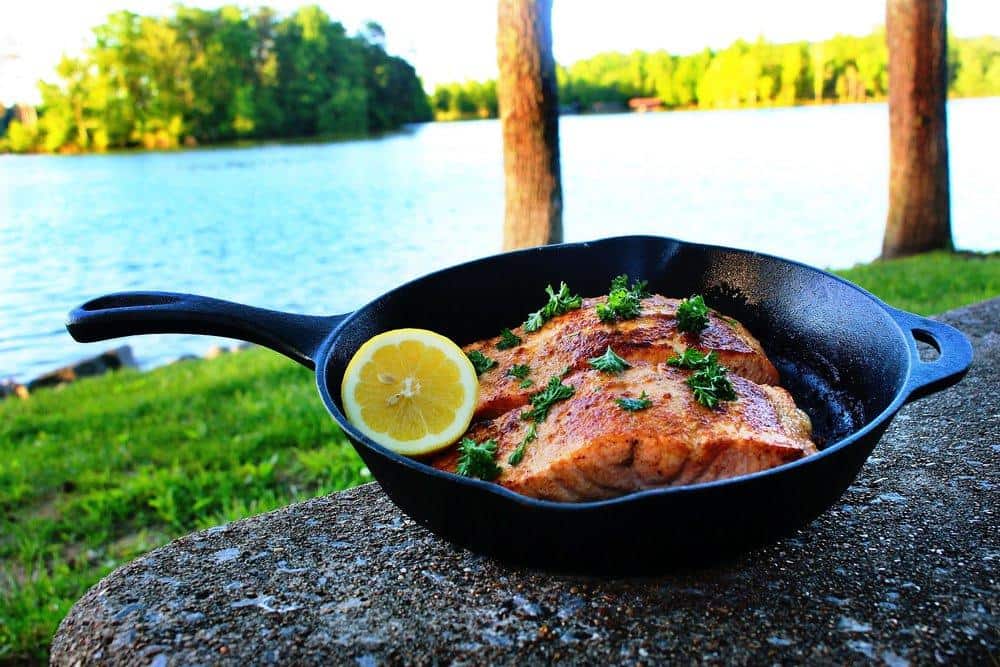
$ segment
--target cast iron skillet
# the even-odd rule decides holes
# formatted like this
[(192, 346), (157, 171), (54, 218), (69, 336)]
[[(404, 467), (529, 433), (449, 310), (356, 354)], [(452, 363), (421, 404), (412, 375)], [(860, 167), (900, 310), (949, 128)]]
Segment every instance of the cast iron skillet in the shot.
[[(651, 571), (676, 561), (702, 562), (789, 534), (811, 520), (842, 496), (894, 416), (906, 402), (952, 385), (964, 375), (973, 359), (970, 343), (952, 327), (889, 307), (865, 291), (837, 277), (805, 265), (753, 252), (682, 242), (667, 238), (632, 236), (522, 250), (478, 260), (433, 273), (394, 289), (351, 314), (322, 317), (275, 312), (198, 296), (155, 292), (125, 292), (93, 299), (71, 312), (66, 326), (76, 341), (87, 342), (142, 333), (193, 333), (232, 337), (265, 345), (314, 370), (321, 399), (390, 498), (415, 521), (451, 542), (482, 552), (522, 563), (587, 571)], [(347, 422), (340, 407), (340, 383), (348, 361), (363, 342), (381, 331), (405, 327), (431, 328), (462, 344), (497, 334), (502, 327), (516, 325), (545, 302), (544, 285), (565, 280), (576, 294), (605, 294), (612, 277), (622, 273), (649, 280), (649, 291), (677, 297), (703, 293), (710, 306), (745, 323), (781, 371), (783, 384), (810, 415), (822, 450), (816, 455), (771, 470), (724, 481), (644, 491), (609, 500), (574, 504), (541, 501), (516, 494), (494, 484), (445, 473), (377, 445)], [(922, 362), (915, 341), (929, 342), (941, 355), (933, 362)]]

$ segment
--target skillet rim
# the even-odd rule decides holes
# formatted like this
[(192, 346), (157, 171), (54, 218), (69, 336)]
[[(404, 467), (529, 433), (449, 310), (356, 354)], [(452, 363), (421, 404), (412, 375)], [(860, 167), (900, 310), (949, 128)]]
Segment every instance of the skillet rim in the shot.
[[(319, 346), (315, 354), (315, 378), (321, 398), (328, 411), (356, 447), (359, 443), (381, 455), (416, 472), (424, 473), (443, 480), (496, 494), (500, 497), (527, 507), (550, 510), (571, 511), (596, 510), (638, 501), (654, 501), (661, 497), (709, 492), (718, 488), (751, 484), (793, 471), (798, 467), (816, 463), (852, 445), (894, 417), (914, 389), (908, 384), (913, 372), (915, 343), (908, 340), (901, 324), (892, 314), (897, 311), (870, 292), (836, 275), (801, 262), (751, 250), (686, 241), (672, 237), (648, 235), (624, 235), (591, 240), (534, 247), (500, 253), (453, 265), (424, 275), (397, 286), (343, 317)], [(900, 352), (906, 356), (906, 375), (890, 404), (864, 426), (812, 455), (768, 469), (735, 477), (680, 486), (645, 489), (606, 499), (578, 502), (565, 502), (539, 499), (514, 492), (498, 484), (439, 470), (421, 461), (397, 453), (373, 441), (351, 425), (336, 404), (327, 384), (327, 371), (331, 354), (342, 331), (363, 311), (380, 301), (426, 279), (442, 275), (460, 267), (468, 267), (505, 257), (570, 248), (587, 247), (620, 241), (667, 242), (700, 250), (724, 251), (775, 261), (781, 264), (799, 267), (845, 285), (871, 300), (891, 322), (901, 344)]]

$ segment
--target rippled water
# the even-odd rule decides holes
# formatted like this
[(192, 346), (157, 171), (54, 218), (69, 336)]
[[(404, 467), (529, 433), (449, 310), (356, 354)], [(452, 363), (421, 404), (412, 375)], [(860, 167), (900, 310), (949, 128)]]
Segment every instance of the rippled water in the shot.
[[(266, 307), (321, 314), (347, 312), (402, 281), (458, 262), (498, 251), (504, 203), (500, 135), (497, 121), (426, 125), (386, 138), (356, 142), (74, 157), (0, 156), (0, 375), (23, 380), (119, 343), (75, 344), (62, 327), (67, 310), (104, 292), (137, 289), (198, 292)], [(803, 109), (564, 117), (561, 126), (566, 239), (579, 240), (629, 233), (648, 233), (755, 249), (825, 267), (844, 267), (877, 256), (886, 213), (888, 117), (884, 104)], [(981, 250), (1000, 249), (997, 161), (1000, 154), (1000, 98), (955, 101), (949, 107), (954, 236), (959, 247)], [(127, 339), (144, 365), (156, 365), (186, 352), (201, 353), (214, 341), (203, 337), (167, 335)]]

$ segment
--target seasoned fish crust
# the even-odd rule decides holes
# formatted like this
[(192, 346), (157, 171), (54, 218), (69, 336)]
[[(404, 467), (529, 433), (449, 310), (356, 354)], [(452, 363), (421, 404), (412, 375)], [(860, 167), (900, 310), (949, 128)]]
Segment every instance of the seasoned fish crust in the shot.
[[(473, 421), (496, 417), (528, 403), (531, 395), (541, 389), (551, 376), (562, 374), (569, 367), (569, 373), (589, 368), (587, 359), (602, 355), (609, 346), (631, 362), (659, 363), (691, 346), (705, 352), (717, 351), (720, 360), (731, 372), (760, 384), (776, 385), (779, 381), (778, 372), (766, 356), (760, 344), (741, 323), (710, 310), (708, 327), (697, 335), (678, 331), (676, 324), (676, 312), (680, 300), (653, 295), (641, 301), (641, 314), (637, 318), (609, 323), (602, 323), (596, 315), (595, 306), (606, 301), (606, 297), (584, 299), (582, 307), (553, 318), (538, 331), (529, 333), (518, 327), (512, 331), (523, 339), (521, 344), (506, 350), (497, 350), (498, 337), (470, 344), (463, 349), (467, 352), (478, 350), (499, 363), (480, 377), (480, 395)], [(506, 375), (509, 369), (518, 364), (529, 364), (532, 384), (522, 389), (519, 379)]]
[[(730, 376), (738, 400), (721, 402), (713, 410), (698, 404), (685, 382), (690, 373), (664, 364), (648, 364), (625, 354), (634, 367), (616, 376), (590, 369), (575, 373), (563, 380), (576, 389), (572, 397), (554, 404), (546, 420), (537, 425), (537, 438), (527, 445), (522, 462), (513, 467), (507, 459), (523, 440), (530, 423), (521, 417), (521, 409), (514, 409), (494, 419), (476, 423), (465, 435), (478, 442), (493, 438), (498, 444), (497, 461), (503, 470), (496, 482), (518, 493), (542, 499), (571, 502), (602, 499), (648, 488), (683, 485), (727, 478), (763, 470), (816, 453), (808, 417), (797, 409), (790, 395), (780, 387), (761, 385), (736, 375)], [(645, 391), (653, 405), (635, 412), (623, 410), (615, 400), (623, 396), (638, 397)], [(438, 469), (455, 472), (458, 456), (456, 447), (428, 461)]]

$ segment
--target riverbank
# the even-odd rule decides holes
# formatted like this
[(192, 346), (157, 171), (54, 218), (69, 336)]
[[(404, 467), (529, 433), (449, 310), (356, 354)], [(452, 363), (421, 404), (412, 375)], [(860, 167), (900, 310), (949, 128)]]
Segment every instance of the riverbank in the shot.
[[(310, 372), (267, 350), (252, 349), (210, 360), (181, 362), (146, 372), (127, 370), (32, 394), (29, 399), (0, 401), (0, 661), (44, 661), (53, 631), (67, 610), (85, 590), (117, 565), (185, 533), (273, 509), (298, 500), (353, 486), (370, 478), (362, 463), (318, 401)], [(1000, 255), (935, 254), (862, 266), (838, 272), (896, 306), (927, 314), (1000, 294)]]

